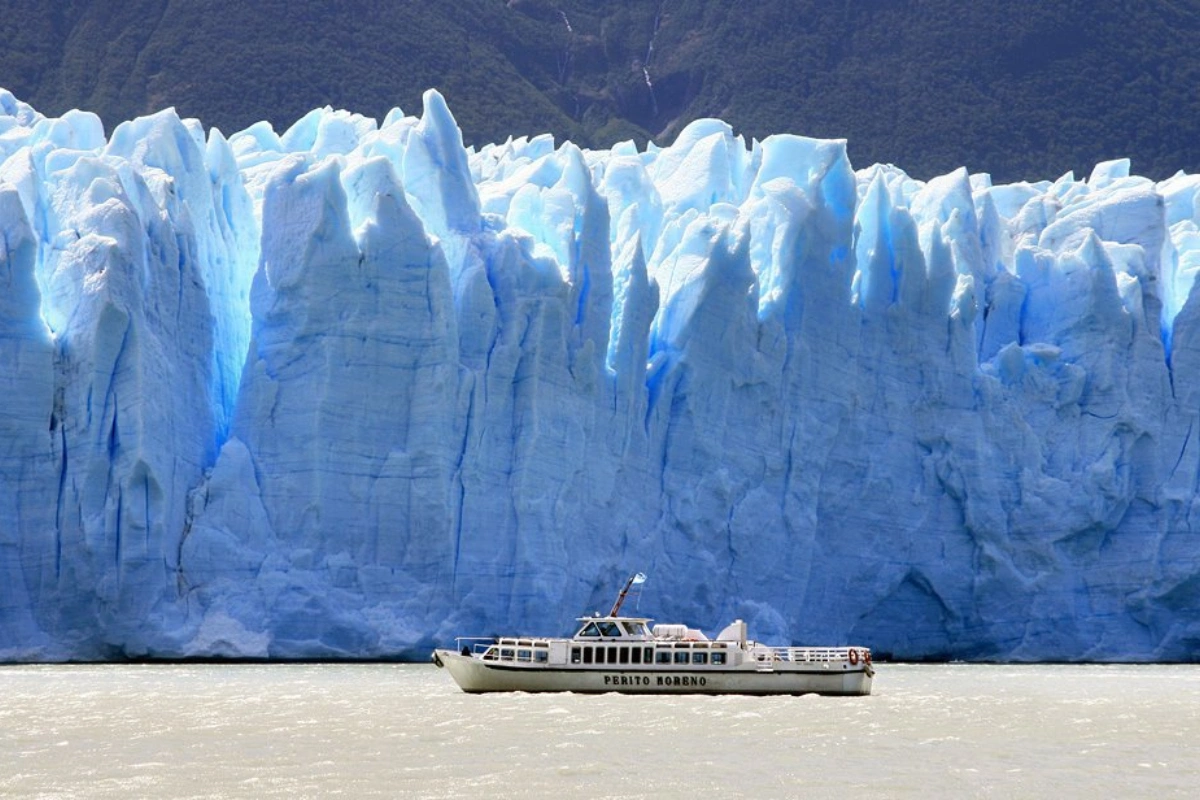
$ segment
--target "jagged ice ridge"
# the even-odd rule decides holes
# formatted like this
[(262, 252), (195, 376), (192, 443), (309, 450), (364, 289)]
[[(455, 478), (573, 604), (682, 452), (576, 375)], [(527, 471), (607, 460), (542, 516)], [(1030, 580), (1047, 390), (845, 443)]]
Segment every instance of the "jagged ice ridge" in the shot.
[(416, 657), (459, 634), (562, 633), (577, 613), (600, 607), (630, 571), (650, 573), (641, 611), (710, 628), (742, 616), (761, 639), (821, 644), (853, 641), (902, 658), (1194, 660), (1200, 652), (1200, 304), (1192, 291), (1200, 261), (1199, 177), (1182, 174), (1160, 183), (1130, 175), (1127, 160), (1099, 164), (1089, 178), (999, 186), (963, 170), (923, 183), (888, 165), (853, 171), (842, 143), (782, 135), (748, 143), (718, 119), (693, 122), (671, 147), (591, 152), (541, 136), (468, 150), (441, 96), (427, 92), (420, 119), (393, 110), (382, 123), (343, 111), (315, 110), (279, 136), (264, 122), (227, 138), (169, 110), (119, 125), (108, 138), (95, 115), (74, 111), (50, 120), (0, 89), (0, 614), (0, 658), (11, 660), (146, 657)]

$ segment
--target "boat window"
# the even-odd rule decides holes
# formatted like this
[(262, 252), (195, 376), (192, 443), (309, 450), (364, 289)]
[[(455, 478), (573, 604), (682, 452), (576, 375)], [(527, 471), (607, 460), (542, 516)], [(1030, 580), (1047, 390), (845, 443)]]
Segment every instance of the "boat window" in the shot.
[(641, 622), (629, 622), (627, 621), (622, 623), (626, 633), (632, 636), (639, 636), (646, 635), (647, 632), (645, 624)]
[(617, 648), (611, 647), (607, 649), (607, 663), (612, 664), (617, 663)]
[(584, 647), (583, 650), (583, 664), (589, 664), (593, 663), (593, 647)]
[(644, 650), (644, 663), (648, 664), (652, 663), (653, 657), (653, 648), (647, 646)]
[(581, 663), (582, 659), (582, 651), (580, 647), (576, 646), (571, 648), (571, 663), (576, 664)]
[(711, 663), (715, 665), (721, 665), (726, 663), (726, 654), (723, 652), (713, 652), (711, 655)]
[(522, 661), (531, 661), (531, 651), (526, 649), (522, 649), (517, 651), (517, 660)]
[(503, 648), (500, 652), (500, 658), (503, 660), (511, 660), (513, 657), (513, 650), (508, 648)]
[(578, 636), (585, 637), (597, 637), (601, 635), (598, 626), (594, 623), (589, 623), (579, 632)]
[(689, 661), (689, 652), (686, 650), (680, 650), (675, 652), (674, 657), (674, 662), (678, 664), (687, 664)]
[(617, 637), (621, 636), (620, 628), (615, 622), (605, 621), (598, 623), (601, 634), (606, 637)]
[(707, 663), (708, 657), (707, 653), (703, 651), (695, 651), (692, 655), (692, 664), (703, 664)]
[(663, 664), (667, 664), (671, 663), (671, 652), (667, 650), (659, 650), (656, 654), (656, 663)]
[(624, 664), (629, 664), (629, 647), (619, 647), (619, 663)]
[(544, 663), (548, 662), (548, 651), (544, 650), (534, 650), (534, 661), (538, 663)]
[(631, 658), (631, 663), (636, 664), (641, 664), (642, 648), (636, 647), (632, 649), (630, 654)]

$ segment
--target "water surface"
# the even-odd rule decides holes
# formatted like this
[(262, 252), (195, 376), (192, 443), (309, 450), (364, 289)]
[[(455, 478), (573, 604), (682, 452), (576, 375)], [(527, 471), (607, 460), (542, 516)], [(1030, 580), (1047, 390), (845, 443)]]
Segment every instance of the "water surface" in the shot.
[(879, 665), (873, 695), (865, 698), (504, 695), (461, 694), (446, 672), (426, 665), (310, 665), (0, 666), (0, 796), (28, 798), (177, 797), (657, 797), (891, 797), (1194, 796), (1200, 781), (1200, 666), (1073, 666)]

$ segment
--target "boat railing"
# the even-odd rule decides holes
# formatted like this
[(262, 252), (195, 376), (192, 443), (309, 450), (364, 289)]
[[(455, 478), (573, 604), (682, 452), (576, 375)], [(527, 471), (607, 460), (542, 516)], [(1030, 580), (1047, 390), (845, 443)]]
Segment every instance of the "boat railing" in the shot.
[(456, 649), (460, 650), (465, 646), (473, 650), (481, 646), (486, 646), (496, 641), (496, 637), (492, 636), (460, 636), (455, 637)]
[(821, 648), (803, 647), (768, 647), (757, 644), (749, 650), (754, 659), (761, 662), (772, 661), (799, 663), (814, 663), (847, 662), (854, 664), (870, 661), (870, 650), (862, 647)]
[(461, 637), (463, 641), (473, 642), (470, 649), (472, 655), (487, 661), (546, 663), (549, 658), (549, 641), (545, 639), (506, 637)]

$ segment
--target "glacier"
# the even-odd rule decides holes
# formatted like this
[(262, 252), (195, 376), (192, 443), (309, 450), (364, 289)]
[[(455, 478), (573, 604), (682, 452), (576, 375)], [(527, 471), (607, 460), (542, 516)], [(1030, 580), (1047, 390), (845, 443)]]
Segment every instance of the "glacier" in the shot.
[(280, 135), (265, 122), (229, 136), (168, 110), (106, 129), (94, 114), (76, 111), (51, 119), (0, 89), (0, 382), (0, 660), (41, 661), (141, 658), (419, 658), (458, 635), (567, 632), (576, 616), (604, 607), (627, 574), (648, 572), (640, 611), (712, 630), (739, 616), (764, 641), (862, 644), (895, 658), (1003, 661), (1196, 661), (1200, 656), (1200, 260), (1200, 175), (1154, 181), (1131, 174), (1127, 159), (1102, 163), (1087, 177), (1002, 185), (964, 169), (923, 182), (888, 164), (853, 170), (843, 142), (782, 135), (748, 141), (718, 119), (693, 121), (670, 146), (586, 151), (544, 135), (468, 149), (442, 96), (430, 90), (419, 118), (395, 109), (381, 122), (342, 110), (316, 109)]

